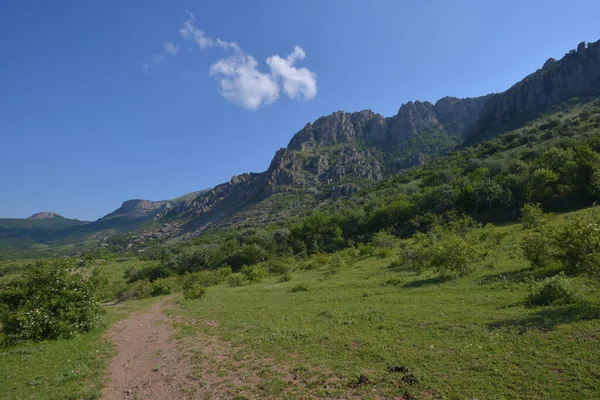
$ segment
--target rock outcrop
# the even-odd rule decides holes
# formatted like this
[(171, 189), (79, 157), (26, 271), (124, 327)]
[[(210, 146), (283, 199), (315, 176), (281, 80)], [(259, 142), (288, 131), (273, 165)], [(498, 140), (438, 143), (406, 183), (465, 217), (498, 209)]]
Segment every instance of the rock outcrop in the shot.
[(506, 91), (492, 96), (486, 101), (473, 134), (481, 134), (510, 122), (520, 121), (531, 117), (553, 105), (576, 96), (594, 95), (600, 93), (600, 41), (586, 45), (583, 41), (578, 45), (577, 50), (573, 50), (566, 54), (561, 60), (557, 61), (551, 58), (544, 63), (543, 67), (525, 78)]

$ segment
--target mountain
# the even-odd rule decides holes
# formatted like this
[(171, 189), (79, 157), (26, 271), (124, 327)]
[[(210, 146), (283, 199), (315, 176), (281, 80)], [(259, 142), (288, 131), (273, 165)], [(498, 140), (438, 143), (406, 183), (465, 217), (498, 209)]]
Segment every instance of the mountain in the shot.
[[(368, 187), (407, 168), (421, 165), (431, 159), (450, 152), (462, 143), (473, 143), (485, 137), (490, 137), (531, 120), (554, 105), (575, 96), (588, 96), (600, 93), (600, 41), (588, 44), (583, 43), (560, 60), (550, 59), (538, 70), (502, 93), (463, 99), (446, 96), (435, 103), (415, 101), (402, 104), (397, 114), (387, 118), (370, 110), (349, 113), (338, 111), (307, 124), (293, 136), (287, 147), (277, 151), (268, 169), (261, 173), (242, 174), (196, 198), (187, 199), (178, 206), (160, 213), (155, 224), (137, 235), (136, 241), (141, 242), (149, 239), (188, 238), (196, 236), (210, 229), (226, 226), (248, 226), (253, 223), (275, 222), (288, 216), (300, 214), (328, 199), (349, 196), (361, 189)], [(285, 213), (272, 213), (274, 195), (280, 203), (294, 206)]]
[(35, 245), (54, 246), (86, 242), (91, 241), (97, 241), (118, 233), (124, 233), (133, 231), (151, 222), (159, 215), (178, 205), (191, 197), (197, 198), (207, 191), (201, 190), (181, 196), (173, 200), (155, 201), (136, 199), (124, 201), (118, 209), (95, 221), (91, 222), (65, 218), (56, 213), (48, 212), (37, 213), (25, 219), (16, 218), (8, 219), (0, 219), (0, 248), (27, 248)]
[(572, 50), (560, 60), (548, 59), (542, 67), (519, 82), (503, 93), (495, 94), (488, 98), (478, 119), (477, 123), (473, 127), (471, 134), (475, 139), (501, 131), (508, 126), (514, 127), (533, 118), (541, 112), (563, 101), (579, 96), (599, 95), (600, 91), (600, 41), (593, 43), (580, 43), (576, 50)]
[(61, 231), (86, 224), (87, 222), (74, 219), (65, 218), (56, 213), (46, 212), (39, 212), (27, 218), (0, 218), (0, 248), (19, 247), (26, 247), (47, 242), (50, 238), (56, 236)]
[[(368, 188), (409, 168), (423, 165), (455, 150), (491, 138), (516, 127), (522, 127), (544, 112), (553, 112), (563, 102), (577, 103), (582, 98), (600, 95), (600, 41), (588, 44), (582, 43), (559, 60), (550, 59), (539, 69), (504, 92), (472, 98), (443, 97), (434, 103), (417, 101), (402, 104), (395, 116), (385, 117), (370, 110), (351, 112), (338, 111), (307, 124), (293, 135), (287, 146), (276, 152), (267, 170), (260, 173), (243, 173), (211, 189), (192, 193), (169, 201), (128, 200), (116, 210), (94, 222), (72, 226), (54, 234), (52, 240), (44, 243), (56, 244), (87, 240), (98, 240), (116, 233), (135, 232), (131, 238), (136, 244), (151, 240), (185, 239), (195, 237), (209, 230), (232, 226), (246, 227), (286, 220), (290, 217), (302, 215), (337, 198), (351, 196), (360, 190)], [(524, 131), (515, 134), (522, 143), (528, 140), (522, 135), (531, 134)]]

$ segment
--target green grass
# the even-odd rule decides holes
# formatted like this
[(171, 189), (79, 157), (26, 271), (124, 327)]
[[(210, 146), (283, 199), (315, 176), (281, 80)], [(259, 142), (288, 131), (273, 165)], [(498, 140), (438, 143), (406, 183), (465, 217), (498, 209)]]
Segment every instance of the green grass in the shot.
[[(595, 399), (600, 388), (600, 284), (585, 277), (568, 277), (577, 294), (575, 303), (558, 306), (533, 307), (526, 305), (531, 279), (541, 279), (558, 273), (557, 267), (534, 270), (523, 259), (519, 243), (524, 230), (520, 224), (508, 224), (494, 228), (501, 240), (472, 276), (446, 280), (430, 272), (418, 275), (398, 262), (398, 248), (391, 257), (366, 256), (350, 259), (348, 249), (337, 255), (316, 257), (310, 270), (294, 269), (290, 281), (282, 281), (280, 276), (270, 276), (260, 283), (229, 288), (226, 284), (210, 287), (204, 299), (179, 302), (174, 311), (178, 338), (183, 340), (194, 366), (193, 379), (223, 379), (222, 386), (214, 386), (230, 395), (251, 398), (305, 398), (309, 397), (406, 398), (490, 399), (515, 398), (525, 399), (556, 398)], [(106, 367), (114, 349), (103, 336), (105, 328), (72, 339), (30, 343), (0, 348), (0, 399), (93, 399), (99, 397)], [(161, 298), (125, 302), (122, 306), (106, 308), (105, 327), (126, 316), (129, 312), (144, 309)], [(106, 267), (111, 281), (123, 281), (123, 272), (130, 266), (151, 265), (133, 258), (107, 262), (97, 261), (89, 269), (99, 266)], [(592, 209), (556, 216), (555, 224), (573, 217), (591, 218)], [(387, 372), (390, 366), (405, 366), (419, 381), (410, 383), (404, 372)], [(366, 383), (358, 384), (361, 374), (368, 378)]]
[[(255, 395), (302, 397), (305, 389), (316, 395), (335, 397), (352, 394), (365, 398), (378, 396), (393, 397), (409, 393), (419, 397), (464, 398), (596, 398), (600, 390), (600, 309), (598, 284), (585, 278), (570, 278), (580, 294), (577, 303), (563, 306), (527, 307), (528, 277), (541, 278), (554, 274), (555, 270), (532, 270), (522, 257), (518, 241), (522, 232), (520, 223), (496, 228), (503, 236), (503, 240), (473, 276), (446, 281), (433, 274), (420, 276), (410, 271), (388, 269), (391, 259), (365, 258), (350, 267), (343, 267), (332, 274), (328, 266), (310, 271), (295, 271), (291, 282), (280, 282), (273, 276), (261, 283), (235, 288), (220, 286), (210, 288), (204, 300), (183, 302), (180, 314), (191, 319), (217, 321), (208, 326), (201, 324), (186, 326), (187, 335), (217, 335), (235, 346), (234, 353), (241, 358), (257, 355), (291, 371), (302, 371), (305, 388), (280, 379), (265, 392), (264, 384), (253, 388)], [(403, 375), (386, 372), (391, 365), (405, 365), (420, 381), (413, 386), (400, 380)], [(362, 373), (369, 378), (370, 384), (358, 386), (355, 382)], [(308, 290), (291, 292), (299, 284), (305, 285)]]
[(100, 398), (105, 370), (113, 353), (113, 345), (103, 336), (107, 327), (126, 316), (131, 312), (147, 308), (158, 299), (145, 299), (125, 303), (117, 307), (108, 307), (104, 320), (104, 328), (83, 334), (73, 339), (32, 342), (0, 348), (0, 399), (54, 399), (59, 400), (74, 399), (96, 399)]

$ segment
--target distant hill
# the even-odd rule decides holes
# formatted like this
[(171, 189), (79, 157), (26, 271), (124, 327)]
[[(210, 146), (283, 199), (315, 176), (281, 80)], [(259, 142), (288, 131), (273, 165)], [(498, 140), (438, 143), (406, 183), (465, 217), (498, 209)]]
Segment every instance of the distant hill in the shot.
[(156, 217), (190, 198), (201, 196), (204, 191), (198, 191), (184, 195), (172, 200), (156, 201), (137, 199), (125, 201), (118, 209), (95, 221), (91, 222), (65, 218), (54, 212), (43, 212), (37, 213), (27, 218), (8, 218), (0, 219), (0, 248), (14, 248), (18, 249), (29, 248), (36, 245), (53, 246), (92, 241), (97, 241), (117, 233), (131, 232), (152, 221)]

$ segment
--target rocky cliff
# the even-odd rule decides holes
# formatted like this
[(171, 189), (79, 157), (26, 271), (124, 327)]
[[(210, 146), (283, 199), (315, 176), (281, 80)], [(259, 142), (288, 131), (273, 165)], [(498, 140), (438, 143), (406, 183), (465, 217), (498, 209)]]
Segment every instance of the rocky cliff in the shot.
[(503, 93), (493, 95), (486, 101), (477, 123), (473, 130), (473, 135), (483, 135), (509, 123), (517, 123), (531, 118), (555, 104), (573, 97), (580, 96), (596, 95), (600, 93), (600, 41), (587, 44), (583, 42), (578, 45), (576, 50), (571, 51), (558, 61), (552, 58), (548, 59), (540, 69), (525, 78)]
[(491, 129), (501, 130), (507, 123), (533, 117), (550, 106), (573, 96), (600, 93), (600, 43), (587, 44), (583, 43), (560, 60), (549, 59), (543, 67), (503, 93), (472, 98), (445, 97), (434, 103), (417, 101), (402, 104), (396, 115), (387, 118), (370, 110), (349, 113), (338, 111), (307, 124), (293, 136), (286, 148), (277, 151), (267, 170), (259, 174), (243, 174), (197, 198), (188, 199), (177, 206), (157, 214), (158, 228), (144, 233), (155, 237), (194, 236), (213, 226), (220, 224), (232, 215), (241, 213), (275, 194), (296, 192), (310, 195), (319, 202), (324, 199), (351, 195), (362, 188), (393, 174), (404, 168), (421, 165), (431, 158), (449, 151), (464, 140), (471, 140), (478, 135)]

